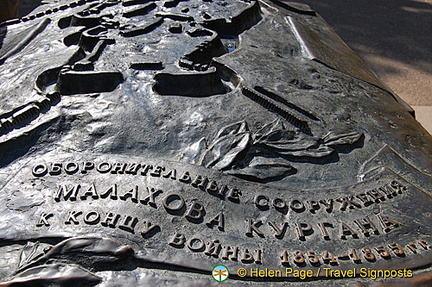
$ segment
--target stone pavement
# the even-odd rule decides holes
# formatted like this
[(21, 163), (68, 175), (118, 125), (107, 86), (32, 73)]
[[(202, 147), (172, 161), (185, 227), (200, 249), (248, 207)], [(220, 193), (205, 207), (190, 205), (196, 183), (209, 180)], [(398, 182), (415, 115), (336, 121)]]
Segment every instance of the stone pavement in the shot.
[(417, 119), (432, 135), (432, 0), (298, 0), (292, 0), (298, 2), (308, 4), (313, 10), (317, 11), (336, 32), (365, 62), (377, 74), (378, 78), (415, 110)]

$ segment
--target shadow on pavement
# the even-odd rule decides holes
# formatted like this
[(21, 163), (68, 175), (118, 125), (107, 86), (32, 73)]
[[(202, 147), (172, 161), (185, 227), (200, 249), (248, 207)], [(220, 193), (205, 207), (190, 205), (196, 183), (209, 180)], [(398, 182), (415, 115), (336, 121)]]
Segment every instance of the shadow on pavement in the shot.
[[(360, 1), (354, 0), (293, 0), (307, 4), (321, 15), (355, 52), (359, 54), (374, 54), (407, 64), (411, 64), (425, 72), (432, 74), (432, 1), (418, 0), (364, 0)], [(387, 67), (383, 67), (383, 71), (387, 73), (398, 73), (397, 70)]]

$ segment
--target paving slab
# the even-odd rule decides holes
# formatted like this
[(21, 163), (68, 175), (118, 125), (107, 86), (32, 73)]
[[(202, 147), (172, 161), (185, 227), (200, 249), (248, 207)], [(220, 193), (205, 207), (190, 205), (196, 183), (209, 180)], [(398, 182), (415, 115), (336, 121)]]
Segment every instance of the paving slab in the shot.
[(416, 113), (416, 118), (428, 132), (432, 134), (432, 106), (413, 106), (414, 109)]

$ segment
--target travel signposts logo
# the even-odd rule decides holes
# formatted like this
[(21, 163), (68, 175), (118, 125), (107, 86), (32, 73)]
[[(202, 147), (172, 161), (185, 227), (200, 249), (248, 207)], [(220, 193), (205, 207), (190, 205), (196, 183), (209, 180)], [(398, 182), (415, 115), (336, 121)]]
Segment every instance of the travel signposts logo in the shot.
[(218, 282), (222, 282), (228, 279), (229, 275), (229, 271), (227, 267), (223, 265), (216, 265), (212, 270), (212, 277), (214, 280)]

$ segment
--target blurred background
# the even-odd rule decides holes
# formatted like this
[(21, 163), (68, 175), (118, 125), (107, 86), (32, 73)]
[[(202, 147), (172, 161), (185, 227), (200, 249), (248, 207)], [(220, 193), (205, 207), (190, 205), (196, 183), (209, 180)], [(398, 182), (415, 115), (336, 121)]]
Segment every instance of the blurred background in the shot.
[(10, 19), (23, 16), (29, 13), (34, 9), (41, 4), (41, 0), (0, 0), (0, 22)]

